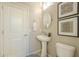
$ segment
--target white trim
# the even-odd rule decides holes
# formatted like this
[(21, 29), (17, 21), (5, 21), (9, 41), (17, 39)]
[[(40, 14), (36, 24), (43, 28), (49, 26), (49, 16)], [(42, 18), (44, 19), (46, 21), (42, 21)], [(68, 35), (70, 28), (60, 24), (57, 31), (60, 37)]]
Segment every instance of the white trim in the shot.
[(52, 55), (48, 54), (48, 57), (52, 57)]
[(34, 54), (38, 54), (40, 57), (40, 54), (39, 54), (41, 51), (41, 49), (31, 52), (28, 53), (27, 56)]

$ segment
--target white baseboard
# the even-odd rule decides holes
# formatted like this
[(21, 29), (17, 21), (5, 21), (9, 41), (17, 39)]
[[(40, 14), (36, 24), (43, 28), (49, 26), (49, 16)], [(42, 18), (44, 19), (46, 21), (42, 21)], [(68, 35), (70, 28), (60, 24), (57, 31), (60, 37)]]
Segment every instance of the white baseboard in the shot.
[(30, 55), (35, 54), (41, 53), (40, 52), (41, 50), (40, 49), (35, 51), (34, 51), (30, 53)]
[(52, 57), (52, 55), (48, 54), (48, 57)]
[[(28, 53), (28, 55), (27, 56), (35, 54), (38, 54), (40, 56), (41, 49)], [(54, 57), (50, 54), (48, 54), (48, 57)]]
[(28, 53), (27, 57), (28, 56), (34, 54), (38, 54), (40, 56), (41, 49)]

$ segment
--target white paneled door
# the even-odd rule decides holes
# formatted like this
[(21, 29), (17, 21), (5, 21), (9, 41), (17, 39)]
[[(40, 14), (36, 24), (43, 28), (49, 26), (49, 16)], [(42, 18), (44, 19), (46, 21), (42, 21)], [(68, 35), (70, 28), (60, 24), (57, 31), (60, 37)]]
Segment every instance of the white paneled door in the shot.
[[(29, 17), (28, 12), (28, 8), (23, 9), (21, 8), (19, 7), (21, 6), (16, 6), (12, 5), (5, 3), (7, 4), (3, 4), (3, 9), (2, 7), (3, 13), (3, 20), (2, 18), (3, 22), (2, 21), (3, 25), (3, 32), (4, 30), (3, 38), (0, 37), (2, 39), (4, 39), (0, 41), (0, 42), (3, 41), (2, 45), (3, 43), (3, 45), (0, 49), (2, 48), (4, 49), (2, 49), (3, 51), (2, 53), (0, 50), (0, 54), (1, 56), (1, 52), (3, 56), (8, 57), (23, 57), (28, 55), (29, 53), (29, 34), (30, 36), (29, 32), (30, 34), (29, 20), (28, 21)], [(0, 12), (0, 21), (1, 19), (1, 10)], [(0, 26), (1, 27), (1, 24)], [(0, 29), (1, 31), (1, 28)]]

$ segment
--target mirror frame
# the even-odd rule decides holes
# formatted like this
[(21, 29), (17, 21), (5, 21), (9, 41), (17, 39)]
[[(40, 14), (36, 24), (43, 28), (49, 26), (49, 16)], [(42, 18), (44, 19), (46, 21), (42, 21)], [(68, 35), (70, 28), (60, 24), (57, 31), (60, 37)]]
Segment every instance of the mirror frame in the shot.
[(43, 13), (43, 22), (44, 28), (47, 28), (45, 29), (49, 28), (52, 22), (52, 19), (49, 13)]

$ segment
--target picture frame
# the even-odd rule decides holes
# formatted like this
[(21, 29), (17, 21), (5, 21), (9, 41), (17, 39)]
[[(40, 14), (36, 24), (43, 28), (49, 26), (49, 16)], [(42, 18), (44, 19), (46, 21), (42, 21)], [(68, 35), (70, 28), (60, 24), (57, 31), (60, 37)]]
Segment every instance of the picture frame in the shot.
[(79, 2), (62, 2), (58, 4), (58, 18), (62, 18), (71, 16), (77, 14), (79, 14)]
[(79, 17), (77, 16), (75, 17), (74, 17), (62, 20), (58, 21), (58, 35), (68, 36), (72, 36), (79, 37)]

